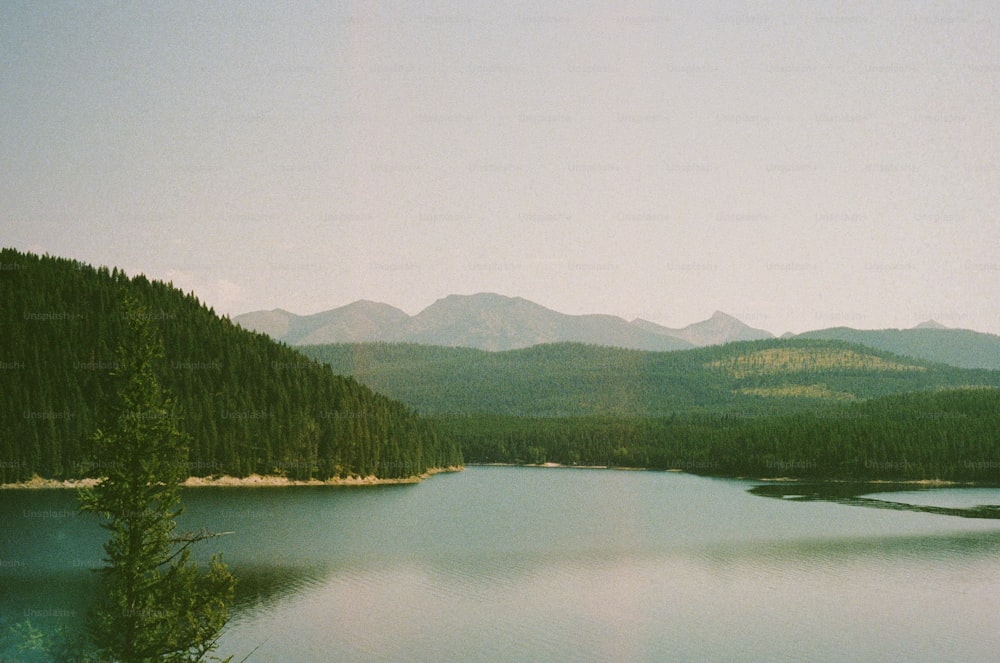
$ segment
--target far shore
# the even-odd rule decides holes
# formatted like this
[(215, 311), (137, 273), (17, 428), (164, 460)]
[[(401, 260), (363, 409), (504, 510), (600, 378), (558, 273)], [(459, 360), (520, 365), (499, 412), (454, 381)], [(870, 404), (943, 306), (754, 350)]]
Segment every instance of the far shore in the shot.
[[(750, 480), (777, 483), (783, 482), (792, 483), (848, 483), (904, 485), (910, 485), (930, 487), (973, 486), (991, 486), (994, 484), (979, 482), (932, 479), (882, 479), (860, 478), (856, 479), (844, 478), (813, 478), (775, 477), (759, 477)], [(749, 477), (737, 477), (741, 479), (746, 479)]]
[[(206, 487), (256, 487), (263, 488), (297, 486), (368, 486), (418, 483), (435, 474), (447, 472), (457, 472), (463, 470), (463, 466), (451, 466), (443, 468), (431, 468), (419, 475), (400, 478), (382, 478), (372, 475), (363, 477), (353, 476), (327, 479), (293, 480), (283, 476), (252, 474), (246, 477), (235, 477), (228, 475), (201, 477), (190, 477), (183, 482), (182, 486), (191, 488)], [(31, 480), (14, 483), (0, 484), (0, 489), (75, 489), (95, 486), (99, 480), (94, 478), (58, 480), (41, 478), (36, 475)]]
[[(866, 478), (766, 477), (734, 476), (694, 473), (678, 468), (623, 467), (600, 465), (569, 465), (550, 462), (535, 464), (498, 463), (468, 463), (464, 466), (453, 466), (442, 468), (432, 468), (419, 475), (400, 478), (381, 478), (373, 475), (365, 476), (353, 476), (327, 479), (295, 480), (283, 476), (252, 474), (246, 477), (236, 477), (228, 475), (217, 475), (187, 478), (182, 485), (189, 488), (210, 487), (231, 487), (272, 488), (294, 486), (371, 486), (419, 483), (435, 474), (462, 471), (465, 466), (476, 467), (512, 467), (639, 471), (685, 473), (708, 478), (718, 478), (771, 483), (845, 483), (910, 485), (928, 487), (982, 486), (987, 487), (998, 486), (993, 482), (984, 482), (929, 479), (880, 479)], [(11, 489), (74, 489), (94, 486), (99, 480), (94, 478), (58, 480), (42, 478), (36, 475), (30, 480), (23, 482), (0, 484), (0, 490)]]
[(788, 477), (790, 476), (769, 477), (736, 476), (696, 473), (680, 468), (657, 468), (596, 465), (570, 465), (551, 462), (530, 464), (526, 463), (508, 463), (494, 462), (492, 463), (467, 463), (466, 466), (502, 467), (555, 468), (578, 469), (604, 469), (622, 471), (642, 471), (684, 473), (709, 478), (716, 478), (775, 483), (852, 483), (910, 485), (932, 487), (967, 486), (983, 486), (992, 487), (997, 484), (991, 482), (984, 482), (930, 479), (884, 479), (862, 478), (844, 478)]

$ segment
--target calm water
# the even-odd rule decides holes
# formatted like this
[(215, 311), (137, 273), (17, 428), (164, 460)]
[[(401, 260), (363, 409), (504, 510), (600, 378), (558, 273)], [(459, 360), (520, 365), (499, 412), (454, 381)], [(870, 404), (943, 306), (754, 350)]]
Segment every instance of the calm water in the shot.
[[(239, 602), (220, 651), (241, 658), (255, 648), (254, 661), (943, 661), (990, 661), (1000, 649), (1000, 522), (749, 495), (752, 483), (667, 473), (533, 468), (473, 467), (457, 474), (439, 475), (419, 485), (366, 488), (205, 489), (187, 491), (184, 526), (236, 532), (213, 542), (241, 580)], [(44, 628), (80, 620), (92, 591), (103, 535), (87, 517), (74, 516), (74, 494), (56, 491), (0, 492), (0, 617), (6, 625), (28, 619)], [(1000, 504), (1000, 489), (950, 489), (893, 494), (890, 499), (923, 503)]]

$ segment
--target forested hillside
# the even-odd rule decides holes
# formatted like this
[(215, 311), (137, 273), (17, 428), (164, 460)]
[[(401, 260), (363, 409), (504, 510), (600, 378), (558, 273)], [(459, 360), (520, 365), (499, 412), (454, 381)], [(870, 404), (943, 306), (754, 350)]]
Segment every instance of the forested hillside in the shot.
[(841, 327), (802, 333), (796, 338), (835, 339), (860, 344), (906, 356), (968, 368), (984, 368), (1000, 370), (1000, 336), (962, 329), (917, 328), (912, 329), (860, 330)]
[(363, 344), (302, 347), (303, 352), (437, 417), (437, 430), (460, 443), (467, 462), (538, 463), (678, 469), (711, 475), (878, 479), (1000, 480), (1000, 371), (963, 369), (904, 357), (838, 340), (775, 339), (673, 352), (645, 352), (576, 344), (555, 344), (504, 352), (394, 344)]
[(173, 286), (65, 259), (39, 256), (8, 249), (0, 250), (0, 482), (24, 481), (35, 473), (51, 479), (100, 475), (90, 458), (88, 439), (100, 422), (112, 391), (115, 350), (125, 322), (121, 301), (126, 292), (141, 302), (161, 333), (166, 355), (158, 378), (177, 400), (182, 414), (181, 429), (193, 437), (188, 462), (191, 475), (267, 473), (297, 478), (372, 475), (387, 478), (418, 475), (427, 469), (461, 464), (461, 452), (404, 404), (392, 400), (260, 334), (245, 331)]
[(843, 341), (794, 339), (788, 340), (770, 339), (672, 352), (652, 352), (568, 343), (552, 344), (505, 352), (387, 343), (302, 346), (298, 350), (373, 388), (429, 414), (489, 414), (531, 417), (655, 417), (686, 413), (731, 413), (756, 416), (813, 410), (820, 407), (893, 394), (970, 386), (1000, 386), (999, 371), (962, 369), (899, 356)]
[(1000, 389), (984, 388), (892, 395), (861, 402), (780, 416), (761, 417), (713, 414), (694, 414), (654, 418), (621, 418), (591, 417), (534, 419), (488, 415), (441, 418), (439, 425), (445, 433), (461, 440), (467, 462), (540, 463), (680, 469), (695, 473), (726, 476), (867, 479), (934, 479), (963, 481), (1000, 482)]

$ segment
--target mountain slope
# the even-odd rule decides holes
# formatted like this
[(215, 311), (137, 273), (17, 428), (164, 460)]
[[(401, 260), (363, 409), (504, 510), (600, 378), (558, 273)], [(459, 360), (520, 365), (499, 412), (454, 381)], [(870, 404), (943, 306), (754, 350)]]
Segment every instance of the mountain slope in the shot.
[(0, 482), (21, 481), (36, 473), (49, 478), (69, 478), (99, 474), (89, 458), (87, 440), (104, 419), (109, 397), (115, 391), (114, 356), (125, 322), (120, 302), (126, 292), (142, 303), (161, 334), (166, 354), (158, 379), (174, 396), (182, 411), (181, 429), (192, 436), (189, 464), (191, 475), (277, 473), (296, 478), (374, 475), (386, 478), (417, 475), (429, 468), (461, 463), (458, 450), (439, 439), (430, 425), (407, 408), (269, 339), (236, 326), (172, 286), (65, 259), (35, 256), (4, 248), (0, 261), (9, 268), (0, 271), (0, 452)]
[(684, 341), (634, 328), (620, 318), (607, 315), (569, 315), (556, 312), (522, 298), (513, 298), (491, 293), (482, 293), (468, 296), (452, 295), (437, 301), (404, 324), (399, 339), (409, 342), (454, 347), (470, 347), (493, 351), (511, 350), (552, 342), (575, 342), (653, 350), (671, 350), (689, 347)]
[(291, 344), (314, 344), (338, 342), (385, 341), (396, 340), (396, 330), (410, 318), (406, 313), (389, 305), (364, 300), (360, 300), (349, 305), (330, 311), (300, 318), (295, 323), (294, 333), (286, 340)]
[(267, 334), (290, 345), (333, 343), (393, 341), (500, 351), (523, 348), (545, 343), (572, 342), (654, 351), (669, 351), (737, 341), (773, 338), (769, 332), (747, 326), (732, 316), (717, 311), (710, 319), (679, 329), (671, 329), (640, 319), (630, 322), (613, 315), (571, 315), (558, 312), (522, 298), (489, 293), (451, 295), (439, 300), (412, 317), (391, 306), (362, 301), (311, 316), (298, 316), (282, 310), (252, 312), (235, 317), (233, 321), (247, 329)]
[(644, 320), (635, 320), (632, 324), (644, 329), (684, 340), (696, 347), (723, 344), (729, 342), (759, 340), (774, 338), (773, 334), (767, 331), (753, 328), (743, 323), (734, 317), (717, 310), (710, 319), (689, 325), (679, 329), (666, 328)]
[(1000, 370), (1000, 336), (967, 330), (944, 328), (931, 321), (935, 326), (925, 323), (913, 329), (859, 330), (843, 327), (812, 331), (797, 335), (801, 339), (832, 339), (861, 344), (873, 348), (920, 359), (943, 363), (958, 367)]
[(409, 318), (406, 313), (389, 305), (364, 300), (360, 300), (343, 307), (307, 316), (300, 316), (281, 309), (253, 312), (234, 317), (234, 322), (246, 329), (267, 335), (274, 339), (293, 345), (344, 342), (386, 341), (397, 340), (398, 330)]
[(806, 410), (889, 394), (981, 385), (1000, 386), (1000, 372), (963, 369), (906, 358), (841, 341), (772, 339), (672, 352), (650, 352), (570, 343), (550, 344), (503, 352), (406, 344), (347, 344), (300, 347), (301, 352), (331, 366), (335, 372), (353, 375), (356, 379), (429, 415), (487, 413), (528, 417), (603, 416), (664, 416), (684, 412), (734, 413), (749, 416)]
[(240, 324), (243, 328), (264, 334), (277, 340), (284, 340), (290, 336), (292, 321), (299, 317), (281, 309), (277, 309), (270, 311), (258, 311), (242, 315)]

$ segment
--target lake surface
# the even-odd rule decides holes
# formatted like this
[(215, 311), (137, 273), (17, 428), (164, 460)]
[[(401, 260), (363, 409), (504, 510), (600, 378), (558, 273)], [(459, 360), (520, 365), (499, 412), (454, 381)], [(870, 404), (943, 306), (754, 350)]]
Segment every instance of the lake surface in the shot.
[[(200, 489), (185, 491), (184, 527), (236, 532), (202, 545), (203, 554), (218, 548), (240, 580), (238, 603), (219, 652), (239, 659), (256, 648), (251, 661), (941, 661), (990, 661), (1000, 649), (1000, 521), (764, 497), (747, 492), (756, 483), (659, 472), (471, 466), (461, 473), (438, 475), (420, 484), (363, 488)], [(0, 630), (27, 618), (44, 629), (80, 621), (92, 596), (104, 535), (90, 516), (76, 516), (73, 491), (7, 491), (0, 494)], [(888, 499), (930, 504), (1000, 504), (1000, 488), (897, 492)]]

